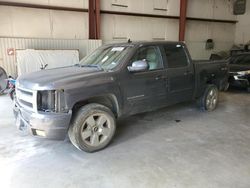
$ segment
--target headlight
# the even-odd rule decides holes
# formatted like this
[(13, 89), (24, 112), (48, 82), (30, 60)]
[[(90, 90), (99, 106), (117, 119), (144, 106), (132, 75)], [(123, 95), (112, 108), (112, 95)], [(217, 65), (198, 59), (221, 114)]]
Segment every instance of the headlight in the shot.
[(49, 91), (38, 91), (37, 99), (37, 103), (38, 111), (51, 112), (65, 112), (67, 111), (65, 99), (64, 95), (64, 91), (62, 90), (53, 90)]
[(243, 71), (237, 72), (237, 74), (242, 75), (246, 75), (250, 74), (250, 70), (246, 70), (248, 71)]

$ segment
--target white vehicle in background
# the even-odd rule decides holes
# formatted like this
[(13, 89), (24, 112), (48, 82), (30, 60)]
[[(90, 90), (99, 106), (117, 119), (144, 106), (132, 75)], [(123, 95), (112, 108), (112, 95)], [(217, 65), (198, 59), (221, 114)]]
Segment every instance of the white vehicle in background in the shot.
[(79, 51), (77, 50), (41, 50), (27, 49), (25, 50), (16, 50), (16, 52), (17, 72), (18, 76), (29, 73), (38, 71), (44, 69), (49, 69), (63, 67), (67, 66), (71, 66), (79, 63)]

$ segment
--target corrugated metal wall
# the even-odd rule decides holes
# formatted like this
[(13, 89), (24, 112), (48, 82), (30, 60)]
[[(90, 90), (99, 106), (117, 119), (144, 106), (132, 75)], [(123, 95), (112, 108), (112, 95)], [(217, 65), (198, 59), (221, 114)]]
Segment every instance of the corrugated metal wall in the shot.
[(102, 44), (102, 40), (89, 40), (67, 39), (45, 39), (25, 38), (0, 38), (0, 66), (4, 68), (9, 75), (14, 75), (15, 77), (17, 73), (16, 66), (16, 59), (15, 55), (8, 55), (7, 50), (12, 48), (15, 49), (37, 49), (41, 50), (48, 49), (57, 49), (61, 50), (66, 49), (70, 49), (79, 50), (80, 58), (82, 58), (87, 55)]

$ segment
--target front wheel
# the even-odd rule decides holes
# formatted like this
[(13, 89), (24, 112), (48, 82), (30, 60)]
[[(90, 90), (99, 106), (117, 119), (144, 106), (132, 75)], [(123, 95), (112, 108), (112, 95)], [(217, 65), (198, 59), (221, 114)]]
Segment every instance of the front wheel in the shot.
[(205, 90), (203, 95), (199, 100), (200, 106), (203, 111), (212, 111), (217, 107), (219, 95), (218, 88), (214, 85), (208, 85)]
[(110, 109), (102, 105), (93, 103), (85, 106), (79, 109), (77, 113), (74, 117), (68, 132), (69, 138), (72, 144), (80, 150), (88, 152), (93, 152), (102, 149), (108, 145), (112, 139), (114, 135), (116, 128), (116, 124), (114, 115)]

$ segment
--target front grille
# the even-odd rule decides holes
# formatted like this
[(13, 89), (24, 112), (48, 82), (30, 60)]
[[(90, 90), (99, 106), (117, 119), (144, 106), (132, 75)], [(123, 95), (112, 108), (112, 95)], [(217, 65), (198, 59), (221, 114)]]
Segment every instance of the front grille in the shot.
[(31, 108), (33, 108), (33, 104), (29, 102), (27, 102), (21, 99), (19, 99), (20, 103), (25, 105)]
[(37, 109), (36, 105), (37, 93), (38, 92), (22, 88), (16, 88), (16, 94), (17, 100), (20, 106), (24, 108), (28, 109), (32, 111), (36, 111)]

